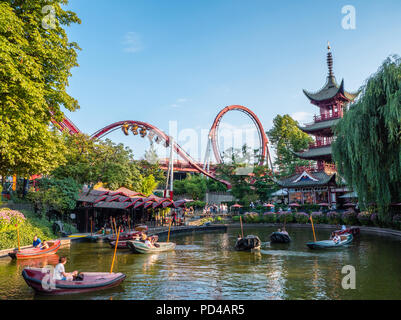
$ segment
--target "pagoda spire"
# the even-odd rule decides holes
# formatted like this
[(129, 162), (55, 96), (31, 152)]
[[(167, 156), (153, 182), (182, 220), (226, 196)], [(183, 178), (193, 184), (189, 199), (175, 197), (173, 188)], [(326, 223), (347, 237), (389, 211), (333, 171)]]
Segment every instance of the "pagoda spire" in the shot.
[(333, 68), (333, 59), (331, 49), (330, 42), (328, 42), (328, 48), (327, 46), (328, 51), (327, 56), (327, 62), (329, 73), (328, 77), (332, 78), (334, 77)]

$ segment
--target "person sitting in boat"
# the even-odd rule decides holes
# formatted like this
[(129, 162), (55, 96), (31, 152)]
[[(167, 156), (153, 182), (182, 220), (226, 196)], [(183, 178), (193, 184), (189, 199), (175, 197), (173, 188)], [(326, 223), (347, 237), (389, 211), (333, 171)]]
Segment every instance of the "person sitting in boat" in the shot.
[(336, 244), (340, 242), (341, 240), (340, 236), (338, 234), (335, 234), (334, 238), (333, 236), (333, 242)]
[(285, 228), (283, 228), (283, 230), (281, 232), (282, 234), (289, 235)]
[(242, 239), (241, 235), (238, 235), (237, 240), (237, 242), (241, 240)]
[(53, 278), (54, 280), (73, 281), (74, 277), (75, 277), (78, 275), (78, 271), (75, 271), (71, 273), (67, 273), (66, 274), (64, 265), (67, 263), (67, 258), (65, 257), (60, 257), (59, 262), (56, 266), (54, 271)]
[(33, 247), (35, 248), (39, 247), (39, 246), (41, 243), (41, 239), (37, 237), (39, 236), (35, 235), (33, 239)]
[(140, 239), (139, 240), (144, 243), (145, 243), (145, 242), (147, 239), (147, 235), (144, 233), (142, 233)]
[(40, 248), (42, 250), (44, 250), (49, 249), (49, 245), (46, 240), (43, 240), (43, 242)]
[(342, 225), (341, 230), (344, 231), (347, 229), (345, 225)]

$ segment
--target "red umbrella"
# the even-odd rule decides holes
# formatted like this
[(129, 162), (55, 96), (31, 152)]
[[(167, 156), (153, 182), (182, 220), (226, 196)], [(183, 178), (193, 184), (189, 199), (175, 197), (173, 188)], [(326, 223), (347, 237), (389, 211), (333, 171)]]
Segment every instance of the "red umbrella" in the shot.
[(244, 206), (237, 204), (233, 205), (232, 206), (232, 207), (237, 208), (241, 208)]
[(299, 207), (301, 206), (297, 203), (292, 203), (288, 205), (291, 207)]
[(262, 206), (267, 207), (276, 207), (272, 204), (265, 204)]

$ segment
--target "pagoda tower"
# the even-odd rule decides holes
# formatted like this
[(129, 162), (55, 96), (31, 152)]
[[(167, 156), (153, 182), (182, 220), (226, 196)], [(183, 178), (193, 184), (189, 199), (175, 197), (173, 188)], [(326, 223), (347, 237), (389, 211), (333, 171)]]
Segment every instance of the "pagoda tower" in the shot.
[(297, 168), (296, 174), (279, 182), (281, 186), (288, 189), (289, 195), (294, 194), (290, 202), (295, 201), (305, 203), (317, 203), (322, 202), (335, 203), (337, 198), (335, 193), (340, 191), (335, 182), (336, 169), (332, 159), (332, 150), (331, 145), (334, 139), (333, 128), (342, 117), (347, 106), (355, 100), (360, 92), (353, 93), (349, 92), (344, 89), (344, 79), (338, 84), (333, 72), (333, 58), (330, 45), (328, 43), (327, 63), (328, 69), (328, 73), (325, 85), (317, 92), (302, 90), (311, 103), (319, 108), (319, 113), (315, 115), (312, 123), (298, 127), (304, 132), (314, 137), (314, 141), (307, 150), (295, 153), (299, 158), (316, 161), (316, 166), (302, 167)]

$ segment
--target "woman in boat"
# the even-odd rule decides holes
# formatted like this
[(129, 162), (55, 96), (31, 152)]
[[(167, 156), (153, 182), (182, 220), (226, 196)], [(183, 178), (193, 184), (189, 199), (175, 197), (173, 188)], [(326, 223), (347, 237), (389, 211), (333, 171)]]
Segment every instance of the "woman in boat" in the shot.
[(75, 271), (71, 273), (67, 273), (66, 274), (64, 265), (67, 263), (67, 258), (65, 257), (60, 257), (59, 262), (60, 263), (56, 265), (53, 276), (54, 280), (60, 280), (69, 281), (73, 281), (74, 277), (75, 277), (78, 275), (78, 271)]

